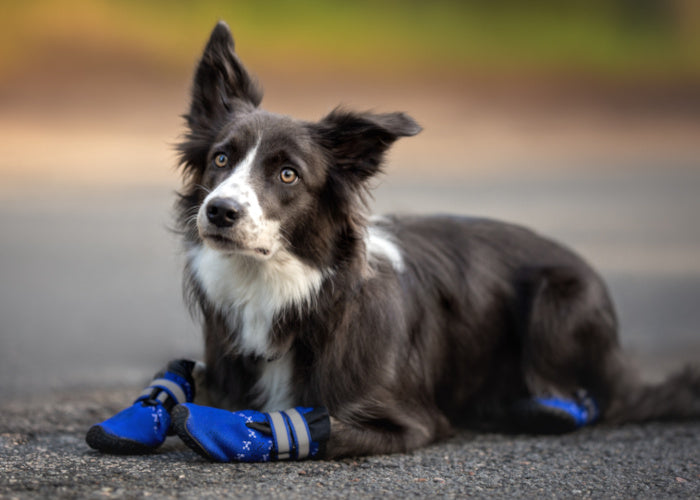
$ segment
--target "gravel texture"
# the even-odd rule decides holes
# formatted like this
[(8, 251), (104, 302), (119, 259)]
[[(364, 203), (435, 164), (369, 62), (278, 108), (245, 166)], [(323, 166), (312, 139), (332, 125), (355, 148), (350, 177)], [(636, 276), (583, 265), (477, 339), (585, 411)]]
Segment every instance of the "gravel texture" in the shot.
[(448, 440), (411, 453), (329, 461), (256, 464), (218, 464), (206, 462), (172, 436), (157, 454), (142, 456), (108, 456), (90, 450), (83, 440), (87, 428), (129, 403), (137, 388), (74, 391), (41, 398), (14, 399), (0, 406), (0, 498), (142, 498), (293, 498), (394, 497), (621, 498), (700, 498), (700, 422), (654, 423), (613, 428), (601, 426), (558, 437), (510, 435), (462, 431)]

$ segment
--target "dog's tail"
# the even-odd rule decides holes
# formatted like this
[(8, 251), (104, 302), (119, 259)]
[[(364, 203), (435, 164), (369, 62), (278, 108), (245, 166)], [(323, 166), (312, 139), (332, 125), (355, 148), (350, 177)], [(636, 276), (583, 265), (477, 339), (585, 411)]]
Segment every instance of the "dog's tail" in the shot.
[(700, 365), (689, 365), (658, 383), (647, 383), (640, 378), (638, 372), (619, 359), (615, 363), (616, 367), (612, 374), (612, 390), (609, 396), (607, 407), (604, 412), (604, 420), (611, 423), (636, 422), (655, 420), (668, 420), (700, 418)]

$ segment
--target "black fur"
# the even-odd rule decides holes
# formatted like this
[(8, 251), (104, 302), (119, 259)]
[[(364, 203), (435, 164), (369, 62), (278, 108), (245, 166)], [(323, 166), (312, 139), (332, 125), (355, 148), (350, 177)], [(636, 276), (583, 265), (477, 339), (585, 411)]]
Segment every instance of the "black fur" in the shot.
[[(474, 423), (513, 425), (513, 407), (532, 395), (572, 396), (580, 389), (587, 389), (600, 403), (604, 419), (615, 422), (654, 418), (697, 417), (700, 413), (700, 374), (691, 367), (658, 387), (648, 387), (635, 380), (619, 349), (615, 314), (604, 283), (592, 269), (572, 252), (521, 227), (483, 219), (452, 217), (389, 217), (371, 225), (401, 250), (402, 269), (386, 255), (367, 252), (366, 182), (380, 171), (384, 155), (396, 138), (418, 134), (420, 127), (404, 113), (374, 114), (336, 110), (317, 123), (302, 122), (259, 110), (263, 92), (238, 59), (228, 27), (220, 22), (213, 31), (195, 74), (190, 111), (186, 116), (189, 134), (179, 148), (186, 181), (177, 207), (186, 250), (198, 249), (204, 244), (195, 218), (206, 196), (223, 178), (210, 167), (213, 155), (221, 150), (236, 160), (252, 147), (252, 141), (264, 130), (260, 164), (256, 163), (255, 187), (265, 194), (263, 210), (285, 230), (285, 250), (309, 268), (324, 271), (323, 281), (307, 303), (277, 310), (268, 335), (268, 354), (242, 354), (236, 343), (241, 331), (227, 319), (225, 308), (212, 302), (190, 259), (185, 270), (185, 289), (194, 309), (200, 313), (205, 337), (207, 370), (204, 385), (211, 405), (264, 408), (268, 404), (256, 383), (271, 361), (289, 355), (293, 366), (290, 396), (295, 405), (327, 406), (333, 419), (328, 456), (404, 452), (447, 436), (455, 425)], [(274, 172), (293, 157), (302, 182), (290, 189), (269, 184)], [(249, 257), (251, 266), (267, 265)]]

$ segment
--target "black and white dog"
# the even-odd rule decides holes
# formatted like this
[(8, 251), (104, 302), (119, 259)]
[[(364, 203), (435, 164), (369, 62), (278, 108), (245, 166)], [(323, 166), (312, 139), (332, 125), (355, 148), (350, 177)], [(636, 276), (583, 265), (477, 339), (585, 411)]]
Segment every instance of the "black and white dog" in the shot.
[(596, 418), (615, 422), (700, 415), (700, 371), (691, 367), (656, 387), (642, 384), (627, 367), (618, 345), (616, 316), (603, 281), (583, 260), (569, 250), (522, 227), (480, 218), (450, 217), (368, 217), (365, 202), (369, 180), (381, 170), (384, 155), (396, 138), (415, 135), (422, 129), (403, 113), (373, 114), (336, 110), (313, 124), (261, 110), (262, 90), (237, 58), (229, 28), (220, 22), (212, 33), (195, 74), (185, 140), (179, 146), (185, 181), (177, 206), (186, 251), (185, 290), (204, 328), (206, 368), (200, 371), (196, 389), (203, 403), (220, 408), (276, 411), (300, 405), (328, 408), (330, 433), (325, 452), (327, 457), (407, 451), (446, 437), (459, 424), (485, 424), (530, 431), (568, 430), (571, 413), (566, 406), (592, 404), (585, 424)]

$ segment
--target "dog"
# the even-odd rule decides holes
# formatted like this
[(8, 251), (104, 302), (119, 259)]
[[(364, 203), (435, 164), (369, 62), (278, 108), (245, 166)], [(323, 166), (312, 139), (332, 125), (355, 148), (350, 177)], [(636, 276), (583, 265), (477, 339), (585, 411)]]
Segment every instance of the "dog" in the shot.
[[(185, 251), (184, 288), (189, 305), (203, 327), (206, 360), (195, 369), (198, 402), (221, 409), (274, 412), (297, 406), (327, 409), (329, 427), (323, 456), (329, 458), (410, 451), (449, 436), (464, 425), (530, 432), (564, 432), (597, 420), (615, 423), (700, 416), (700, 370), (690, 366), (657, 386), (642, 384), (628, 364), (618, 342), (616, 313), (602, 278), (572, 251), (525, 228), (484, 218), (449, 216), (369, 216), (367, 202), (369, 181), (381, 172), (385, 153), (396, 139), (418, 134), (422, 128), (406, 113), (369, 113), (336, 109), (317, 122), (302, 121), (262, 110), (262, 89), (238, 59), (229, 27), (221, 21), (214, 29), (195, 72), (185, 138), (178, 146), (185, 181), (175, 208)], [(186, 430), (177, 433), (196, 450), (212, 458), (197, 436)], [(189, 413), (177, 417), (182, 428)]]

